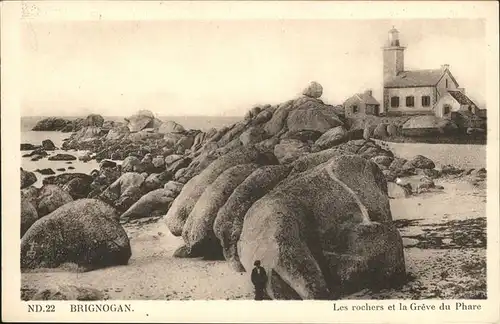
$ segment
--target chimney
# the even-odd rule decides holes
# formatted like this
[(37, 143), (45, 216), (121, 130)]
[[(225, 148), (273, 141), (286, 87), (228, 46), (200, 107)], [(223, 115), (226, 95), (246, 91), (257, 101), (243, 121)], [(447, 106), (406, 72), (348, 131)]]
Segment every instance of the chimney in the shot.
[(441, 66), (441, 67), (443, 71), (447, 69), (449, 69), (449, 64), (444, 64), (442, 65)]
[(366, 95), (372, 96), (372, 89), (367, 89), (365, 92)]

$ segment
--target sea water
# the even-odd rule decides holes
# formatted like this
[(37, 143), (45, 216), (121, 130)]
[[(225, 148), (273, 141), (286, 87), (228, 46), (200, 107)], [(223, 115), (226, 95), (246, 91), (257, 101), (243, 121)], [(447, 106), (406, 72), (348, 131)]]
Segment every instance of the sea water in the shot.
[[(95, 169), (99, 169), (99, 164), (94, 160), (83, 162), (78, 160), (79, 157), (87, 153), (86, 151), (80, 151), (70, 150), (66, 151), (58, 149), (58, 150), (48, 152), (51, 156), (59, 153), (70, 154), (78, 158), (72, 161), (50, 161), (45, 157), (37, 161), (31, 161), (31, 157), (21, 157), (21, 166), (24, 170), (33, 172), (38, 169), (51, 168), (56, 174), (67, 173), (84, 173), (88, 174)], [(31, 129), (35, 126), (37, 122), (46, 117), (36, 116), (25, 116), (21, 118), (21, 143), (27, 143), (35, 145), (41, 145), (42, 141), (48, 139), (52, 141), (57, 148), (61, 148), (64, 139), (69, 137), (71, 133), (56, 132), (50, 131), (32, 131)], [(242, 117), (234, 116), (166, 116), (159, 117), (162, 121), (171, 120), (183, 125), (186, 129), (199, 129), (203, 131), (207, 131), (211, 128), (219, 128), (230, 125), (242, 119)], [(35, 172), (38, 181), (34, 184), (37, 187), (41, 187), (43, 179), (53, 175), (45, 175)], [(123, 117), (119, 116), (106, 116), (104, 120), (111, 120), (117, 122), (124, 121)], [(21, 155), (29, 154), (32, 151), (22, 151)], [(63, 117), (70, 120), (78, 117)], [(56, 170), (63, 167), (66, 171), (58, 171)], [(75, 168), (72, 171), (67, 169), (71, 166)]]
[[(78, 160), (68, 161), (49, 161), (47, 156), (37, 161), (31, 161), (31, 157), (21, 157), (21, 167), (26, 171), (34, 172), (37, 177), (37, 182), (33, 185), (36, 187), (41, 187), (43, 179), (53, 175), (42, 175), (34, 170), (50, 168), (57, 174), (66, 173), (83, 173), (90, 174), (91, 170), (100, 168), (97, 161), (93, 160), (86, 162), (79, 161), (77, 158), (88, 152), (82, 151), (70, 150), (66, 151), (59, 149), (62, 145), (64, 139), (70, 136), (70, 133), (55, 132), (47, 131), (26, 131), (26, 130), (21, 133), (21, 143), (26, 143), (40, 146), (43, 140), (51, 140), (58, 149), (54, 151), (48, 151), (49, 155), (62, 154), (69, 154), (75, 156)], [(29, 154), (32, 151), (22, 151), (21, 155)], [(75, 168), (72, 170), (67, 168), (71, 166)], [(63, 171), (56, 171), (62, 168), (66, 169)]]

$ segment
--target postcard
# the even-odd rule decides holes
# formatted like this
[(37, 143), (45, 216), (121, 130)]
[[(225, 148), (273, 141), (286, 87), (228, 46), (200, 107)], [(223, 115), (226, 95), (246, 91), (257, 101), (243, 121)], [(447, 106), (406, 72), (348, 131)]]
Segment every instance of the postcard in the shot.
[(136, 322), (473, 323), (499, 322), (498, 2), (483, 1), (465, 2), (365, 2), (109, 1), (24, 1), (2, 3), (2, 298), (2, 320), (10, 322)]

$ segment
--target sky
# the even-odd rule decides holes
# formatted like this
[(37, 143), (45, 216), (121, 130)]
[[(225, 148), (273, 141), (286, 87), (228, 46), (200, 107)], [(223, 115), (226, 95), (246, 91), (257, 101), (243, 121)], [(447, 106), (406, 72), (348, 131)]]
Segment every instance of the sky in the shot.
[(483, 107), (486, 95), (486, 41), (484, 21), (458, 19), (417, 20), (237, 20), (89, 21), (25, 22), (21, 29), (21, 52), (23, 65), (22, 104), (22, 116), (46, 116), (50, 115), (71, 116), (95, 113), (110, 116), (128, 116), (141, 109), (147, 109), (161, 116), (200, 115), (239, 116), (256, 104), (275, 104), (297, 97), (311, 80), (319, 82), (324, 88), (322, 99), (329, 104), (339, 105), (352, 94), (372, 88), (375, 97), (381, 102), (382, 84), (382, 50), (392, 25), (399, 30), (402, 45), (407, 47), (405, 54), (405, 70), (439, 68), (443, 64), (450, 64), (450, 70), (460, 85), (479, 106)]

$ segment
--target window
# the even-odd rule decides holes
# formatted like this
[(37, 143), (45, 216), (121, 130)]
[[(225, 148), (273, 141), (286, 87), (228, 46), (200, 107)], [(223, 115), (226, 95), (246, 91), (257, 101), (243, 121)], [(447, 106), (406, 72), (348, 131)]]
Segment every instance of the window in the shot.
[(446, 79), (445, 82), (445, 87), (448, 88), (448, 79)]
[(421, 100), (422, 102), (422, 106), (425, 107), (429, 107), (430, 105), (430, 96), (422, 96)]
[(444, 104), (443, 110), (443, 114), (445, 115), (449, 114), (451, 110), (451, 106), (447, 104), (445, 106)]
[(395, 108), (398, 107), (399, 107), (399, 97), (391, 97), (391, 107)]
[(353, 105), (352, 108), (352, 113), (357, 113), (358, 111), (358, 106), (357, 105)]
[(414, 96), (407, 96), (406, 99), (406, 106), (409, 107), (414, 107)]

